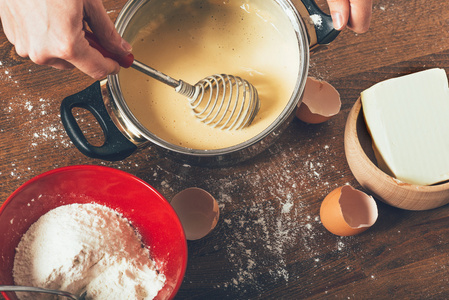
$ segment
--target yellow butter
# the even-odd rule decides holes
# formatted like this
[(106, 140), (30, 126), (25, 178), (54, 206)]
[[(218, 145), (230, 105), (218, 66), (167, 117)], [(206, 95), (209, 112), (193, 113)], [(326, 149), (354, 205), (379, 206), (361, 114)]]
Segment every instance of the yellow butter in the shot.
[(444, 181), (449, 180), (449, 92), (447, 75), (444, 69), (435, 68), (384, 81), (374, 85), (361, 93), (362, 106), (366, 123), (373, 140), (373, 146), (380, 162), (379, 167), (396, 178), (406, 183), (421, 185), (429, 185)]

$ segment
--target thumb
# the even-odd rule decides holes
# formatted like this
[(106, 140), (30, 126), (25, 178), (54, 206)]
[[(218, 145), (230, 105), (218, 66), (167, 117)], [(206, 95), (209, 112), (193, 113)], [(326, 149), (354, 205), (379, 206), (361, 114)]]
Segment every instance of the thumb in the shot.
[(332, 17), (333, 23), (335, 29), (340, 30), (344, 29), (344, 28), (348, 22), (350, 11), (350, 9), (349, 0), (327, 0), (330, 12)]
[(111, 52), (121, 56), (125, 56), (129, 54), (132, 49), (131, 45), (120, 36), (115, 27), (112, 21), (109, 17), (105, 9), (101, 0), (92, 0), (88, 1), (84, 1), (84, 5), (85, 19), (90, 28), (97, 38), (100, 44), (107, 50)]
[(372, 9), (372, 0), (356, 1), (351, 0), (351, 11), (349, 19), (348, 28), (349, 28), (358, 33), (363, 33), (368, 31), (370, 24)]
[(372, 7), (372, 0), (327, 0), (328, 4), (333, 21), (334, 26), (336, 30), (341, 30), (346, 26), (355, 32), (359, 33), (363, 33), (367, 31), (369, 27), (371, 17)]

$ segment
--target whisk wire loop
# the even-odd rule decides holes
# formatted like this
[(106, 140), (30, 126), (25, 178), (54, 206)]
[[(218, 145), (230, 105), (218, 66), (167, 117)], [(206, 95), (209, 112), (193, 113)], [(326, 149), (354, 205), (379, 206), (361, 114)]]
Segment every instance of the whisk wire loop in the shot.
[[(209, 98), (207, 103), (201, 111), (197, 112), (195, 111), (196, 116), (202, 121), (207, 124), (211, 124), (214, 120), (220, 111), (223, 104), (223, 98), (220, 105), (217, 110), (217, 105), (220, 93), (219, 92), (219, 78), (209, 76), (202, 80), (203, 84), (199, 85), (205, 93), (209, 89)], [(213, 112), (216, 112), (214, 116), (210, 117)], [(217, 87), (214, 91), (213, 88), (215, 86)], [(201, 105), (201, 99), (199, 103)], [(212, 92), (215, 91), (215, 93)], [(216, 126), (211, 126), (214, 127)]]
[[(223, 85), (222, 100), (218, 109), (215, 116), (213, 117), (211, 121), (215, 119), (219, 114), (225, 102), (226, 104), (226, 108), (222, 111), (225, 112), (229, 111), (229, 107), (231, 106), (232, 99), (233, 87), (231, 84), (229, 88), (228, 100), (226, 102), (226, 82), (223, 76), (227, 76), (230, 77), (227, 75), (221, 75), (221, 77), (220, 77), (223, 81)], [(223, 113), (219, 120), (215, 122), (215, 125), (212, 125), (215, 127), (222, 122), (226, 115), (227, 114)], [(225, 122), (221, 128), (221, 129), (225, 127), (229, 121)], [(219, 91), (217, 91), (217, 94), (219, 94)]]
[(190, 106), (196, 116), (201, 121), (213, 127), (229, 130), (234, 129), (241, 129), (249, 125), (254, 119), (260, 107), (260, 103), (256, 89), (247, 81), (237, 76), (221, 74), (217, 74), (208, 77), (198, 82), (195, 86), (195, 92), (193, 97), (189, 97)]

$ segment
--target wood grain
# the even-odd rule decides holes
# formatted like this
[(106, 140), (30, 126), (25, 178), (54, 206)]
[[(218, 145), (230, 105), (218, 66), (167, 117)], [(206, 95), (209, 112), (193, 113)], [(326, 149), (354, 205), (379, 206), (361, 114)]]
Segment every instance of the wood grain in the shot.
[[(347, 29), (328, 47), (312, 53), (309, 74), (333, 84), (341, 94), (342, 109), (339, 115), (321, 125), (307, 125), (295, 119), (272, 147), (253, 159), (232, 167), (214, 169), (191, 166), (171, 160), (161, 155), (154, 145), (147, 144), (130, 157), (120, 162), (106, 162), (85, 157), (71, 143), (62, 126), (59, 115), (59, 107), (62, 99), (90, 85), (94, 81), (77, 71), (60, 71), (37, 65), (16, 55), (14, 48), (0, 29), (0, 204), (22, 184), (36, 175), (58, 167), (80, 164), (104, 165), (123, 170), (142, 178), (170, 199), (179, 191), (194, 186), (204, 188), (217, 198), (222, 212), (217, 226), (206, 238), (188, 243), (189, 255), (187, 273), (176, 299), (306, 299), (444, 299), (449, 297), (448, 279), (449, 243), (449, 208), (445, 206), (434, 210), (419, 212), (401, 210), (379, 202), (379, 219), (371, 229), (358, 236), (341, 238), (326, 231), (319, 221), (319, 208), (324, 196), (335, 188), (347, 184), (362, 189), (349, 170), (344, 153), (344, 128), (348, 113), (362, 90), (381, 80), (433, 67), (449, 69), (449, 6), (445, 1), (407, 0), (375, 0), (370, 31), (364, 34), (355, 34)], [(104, 4), (112, 19), (116, 18), (125, 0), (105, 0)], [(81, 112), (79, 117), (89, 127), (96, 127), (88, 115)], [(94, 138), (101, 134), (93, 129)]]

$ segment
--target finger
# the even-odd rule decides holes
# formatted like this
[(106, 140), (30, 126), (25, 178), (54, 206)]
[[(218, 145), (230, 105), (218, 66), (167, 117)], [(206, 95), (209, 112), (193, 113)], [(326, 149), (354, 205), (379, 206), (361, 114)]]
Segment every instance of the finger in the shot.
[(60, 59), (54, 59), (50, 61), (46, 64), (56, 69), (63, 70), (70, 70), (75, 68), (72, 64), (64, 60)]
[(66, 70), (72, 69), (75, 67), (93, 78), (97, 80), (101, 79), (109, 75), (118, 73), (120, 67), (117, 62), (104, 57), (100, 52), (90, 46), (81, 34), (81, 41), (77, 43), (63, 54), (62, 53), (52, 54), (50, 50), (46, 49), (41, 49), (30, 51), (29, 56), (30, 60), (39, 65), (47, 65), (57, 69)]
[(120, 67), (118, 63), (108, 58), (105, 58), (98, 50), (91, 47), (85, 37), (81, 25), (78, 30), (75, 30), (65, 39), (61, 37), (55, 38), (56, 42), (48, 44), (39, 44), (35, 43), (34, 47), (30, 48), (27, 54), (32, 61), (40, 65), (48, 65), (60, 69), (70, 69), (75, 67), (93, 78), (97, 80), (102, 79), (108, 75), (118, 73)]
[[(72, 64), (65, 60), (52, 55), (50, 50), (44, 47), (41, 48), (35, 49), (29, 52), (31, 53), (25, 52), (22, 57), (29, 57), (30, 60), (39, 65), (47, 65), (57, 69), (64, 70), (69, 70), (74, 68), (73, 64)], [(16, 49), (17, 53), (21, 51)]]
[(131, 46), (120, 36), (115, 27), (112, 21), (109, 17), (103, 5), (102, 1), (97, 0), (95, 1), (89, 1), (85, 5), (85, 18), (93, 32), (96, 36), (103, 47), (109, 51), (117, 54), (121, 56), (125, 56), (131, 52)]
[(350, 10), (350, 5), (349, 0), (328, 0), (328, 4), (333, 23), (334, 28), (338, 30), (343, 30), (348, 22), (349, 18)]
[(358, 33), (363, 33), (368, 31), (370, 23), (372, 11), (372, 0), (351, 0), (350, 5), (350, 14), (348, 24), (348, 28)]
[(15, 36), (13, 28), (9, 25), (12, 23), (4, 21), (7, 18), (0, 15), (0, 20), (2, 25), (3, 31), (5, 35), (11, 44), (15, 45)]
[(82, 37), (81, 41), (75, 46), (72, 55), (66, 61), (93, 78), (97, 80), (101, 79), (111, 74), (116, 74), (120, 71), (120, 67), (118, 63), (108, 58), (105, 58), (99, 51), (95, 49), (90, 46), (87, 40)]

